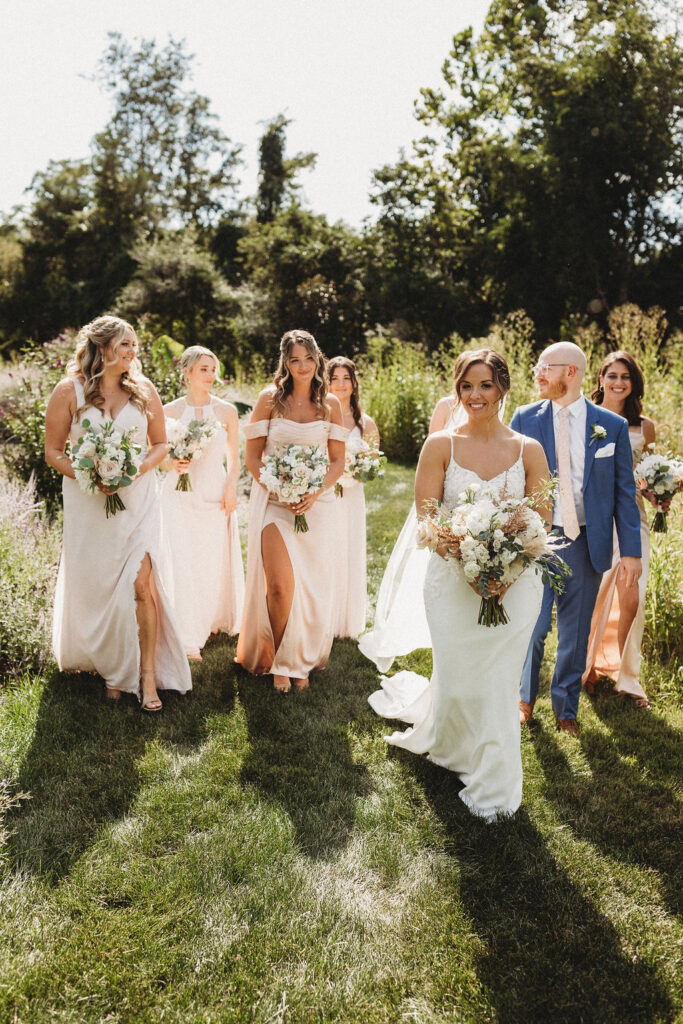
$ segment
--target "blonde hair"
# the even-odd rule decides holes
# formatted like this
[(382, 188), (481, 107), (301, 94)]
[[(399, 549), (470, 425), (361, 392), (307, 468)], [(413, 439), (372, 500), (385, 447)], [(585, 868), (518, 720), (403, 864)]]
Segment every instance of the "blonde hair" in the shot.
[(303, 345), (316, 362), (315, 374), (310, 386), (310, 398), (325, 420), (329, 418), (329, 409), (325, 400), (328, 390), (328, 381), (324, 357), (315, 339), (309, 332), (299, 329), (284, 333), (280, 345), (280, 358), (274, 377), (275, 392), (273, 402), (273, 413), (283, 417), (287, 411), (286, 398), (293, 392), (293, 379), (288, 367), (288, 362), (294, 345)]
[(186, 385), (188, 382), (188, 374), (191, 368), (203, 357), (207, 356), (214, 360), (216, 369), (216, 379), (218, 379), (220, 372), (220, 363), (217, 356), (210, 350), (203, 346), (196, 345), (186, 348), (183, 352), (180, 361), (180, 367), (183, 380)]
[[(77, 339), (75, 352), (67, 367), (67, 376), (82, 378), (85, 402), (79, 411), (79, 415), (88, 405), (103, 411), (104, 399), (99, 390), (100, 381), (107, 366), (112, 364), (107, 362), (105, 350), (109, 344), (113, 344), (114, 355), (124, 338), (126, 331), (130, 331), (137, 340), (134, 330), (130, 323), (116, 316), (106, 315), (95, 319), (80, 329)], [(129, 395), (132, 402), (141, 412), (146, 413), (148, 406), (148, 396), (145, 384), (141, 376), (141, 366), (136, 358), (131, 363), (130, 369), (123, 372), (120, 378), (120, 385)]]

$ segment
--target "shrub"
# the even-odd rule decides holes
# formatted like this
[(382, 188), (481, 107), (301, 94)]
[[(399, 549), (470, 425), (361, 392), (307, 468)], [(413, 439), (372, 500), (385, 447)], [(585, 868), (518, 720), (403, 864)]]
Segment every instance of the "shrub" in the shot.
[(437, 399), (443, 395), (446, 387), (426, 351), (421, 346), (401, 342), (383, 333), (369, 337), (366, 354), (358, 359), (362, 405), (376, 422), (380, 433), (382, 448), (390, 458), (405, 461), (416, 461), (428, 431), (431, 414)]
[(51, 634), (51, 614), (60, 548), (60, 528), (58, 522), (51, 522), (46, 516), (43, 505), (36, 500), (36, 490), (33, 481), (25, 484), (0, 479), (0, 562), (2, 566), (0, 577), (0, 675), (13, 676), (27, 668), (35, 670), (43, 666), (50, 658)]

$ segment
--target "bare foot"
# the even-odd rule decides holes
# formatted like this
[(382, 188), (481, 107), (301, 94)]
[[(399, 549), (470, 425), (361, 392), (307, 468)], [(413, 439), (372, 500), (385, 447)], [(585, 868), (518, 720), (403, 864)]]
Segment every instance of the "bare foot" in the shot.
[(116, 702), (120, 700), (123, 692), (121, 689), (115, 688), (106, 687), (106, 697), (108, 700)]
[(294, 686), (297, 691), (301, 692), (309, 689), (309, 680), (307, 676), (303, 678), (297, 678), (293, 679)]
[(289, 677), (278, 675), (273, 675), (273, 684), (276, 692), (285, 694), (289, 692), (291, 688), (291, 683)]
[[(161, 701), (158, 696), (154, 669), (140, 669), (141, 681), (141, 710), (148, 712), (160, 712), (163, 706)], [(145, 677), (147, 681), (145, 686)]]
[(201, 662), (203, 660), (200, 651), (194, 651), (187, 654), (188, 661), (197, 661)]

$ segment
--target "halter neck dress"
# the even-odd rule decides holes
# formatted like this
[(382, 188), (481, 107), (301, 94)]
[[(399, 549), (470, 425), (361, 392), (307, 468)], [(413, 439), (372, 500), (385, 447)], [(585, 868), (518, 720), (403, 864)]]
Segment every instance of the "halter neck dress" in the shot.
[(218, 428), (199, 458), (191, 461), (188, 472), (192, 491), (176, 491), (178, 476), (173, 470), (167, 474), (161, 486), (162, 530), (162, 549), (161, 568), (163, 581), (175, 611), (185, 650), (188, 655), (197, 655), (211, 633), (222, 632), (237, 634), (241, 619), (244, 595), (244, 575), (236, 512), (226, 516), (221, 505), (227, 476), (226, 457), (227, 432), (216, 414), (216, 403), (213, 397), (208, 404), (198, 407), (189, 405), (185, 399), (178, 420), (187, 423), (193, 420), (214, 419)]

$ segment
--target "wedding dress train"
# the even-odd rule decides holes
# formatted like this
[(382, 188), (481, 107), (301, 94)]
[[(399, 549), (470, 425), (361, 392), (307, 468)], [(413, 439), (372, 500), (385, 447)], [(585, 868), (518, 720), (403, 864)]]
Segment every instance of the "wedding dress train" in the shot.
[[(428, 757), (435, 763), (458, 774), (465, 786), (458, 794), (472, 812), (486, 820), (514, 812), (521, 805), (522, 774), (518, 701), (520, 678), (531, 634), (540, 610), (543, 589), (540, 576), (530, 569), (505, 593), (504, 604), (509, 617), (509, 624), (491, 627), (477, 625), (480, 598), (467, 583), (459, 566), (430, 553), (424, 584), (424, 604), (433, 653), (433, 672), (431, 681), (406, 670), (381, 681), (382, 689), (370, 695), (369, 702), (378, 715), (411, 723), (411, 728), (386, 737), (389, 743)], [(525, 496), (525, 471), (521, 452), (513, 467), (485, 482), (477, 474), (458, 465), (452, 456), (444, 479), (443, 504), (452, 508), (468, 485), (479, 482), (496, 493), (517, 498)], [(414, 595), (413, 606), (421, 605), (419, 595)]]

